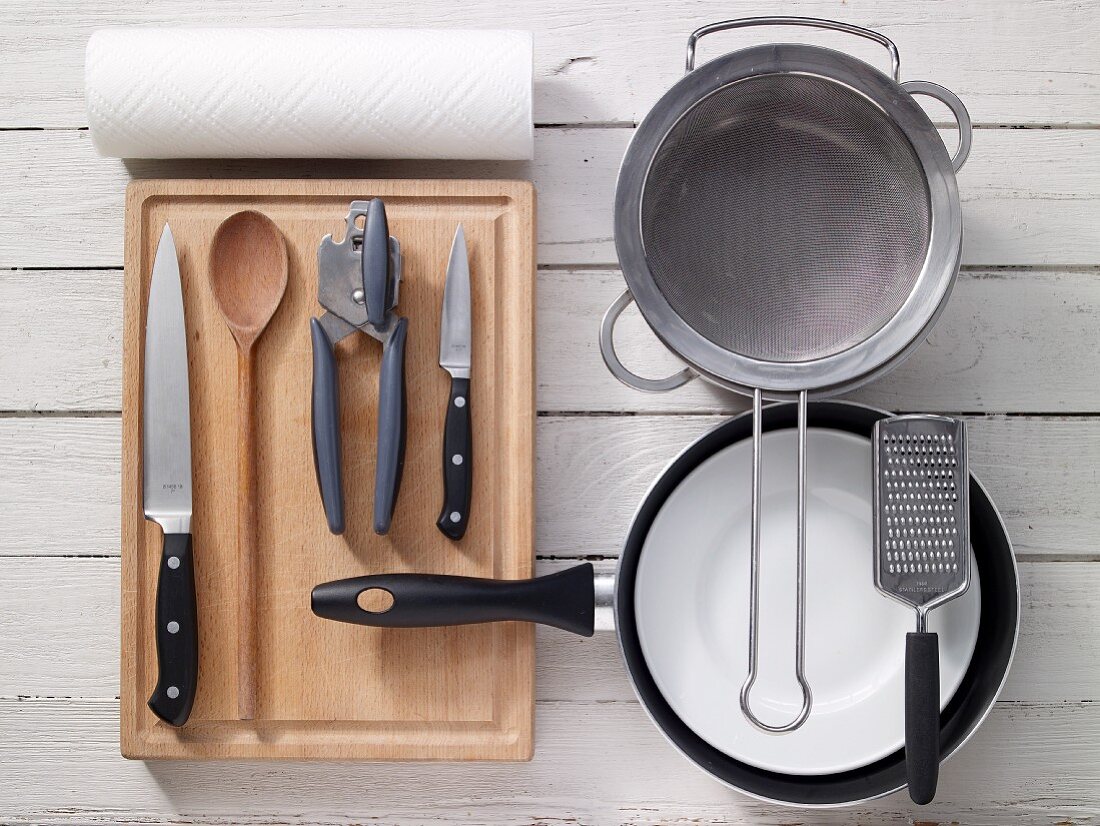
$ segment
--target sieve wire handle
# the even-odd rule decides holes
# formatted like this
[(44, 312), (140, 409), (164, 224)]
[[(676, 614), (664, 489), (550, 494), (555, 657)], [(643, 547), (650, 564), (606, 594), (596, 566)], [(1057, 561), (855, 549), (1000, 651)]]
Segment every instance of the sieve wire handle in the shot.
[(760, 534), (761, 445), (762, 441), (762, 392), (758, 387), (753, 394), (753, 448), (751, 502), (750, 608), (749, 619), (748, 672), (740, 693), (740, 706), (745, 717), (757, 728), (767, 733), (782, 734), (796, 730), (807, 721), (812, 705), (812, 693), (805, 675), (806, 486), (807, 390), (800, 391), (798, 399), (798, 458), (797, 531), (795, 676), (802, 692), (803, 702), (798, 715), (786, 724), (772, 725), (761, 721), (751, 709), (750, 695), (758, 673)]
[(900, 84), (910, 95), (923, 94), (934, 98), (946, 105), (951, 111), (957, 122), (959, 133), (958, 146), (951, 160), (954, 172), (958, 172), (964, 164), (970, 152), (972, 140), (972, 124), (967, 110), (964, 104), (954, 93), (942, 86), (928, 81), (913, 80)]
[(687, 366), (675, 374), (659, 379), (649, 379), (637, 375), (624, 366), (617, 356), (613, 340), (614, 327), (620, 315), (635, 299), (628, 288), (611, 304), (605, 314), (601, 323), (599, 344), (603, 359), (610, 372), (622, 383), (636, 390), (644, 392), (663, 392), (678, 388), (697, 377), (697, 373)]
[(775, 26), (784, 25), (810, 27), (838, 31), (866, 38), (878, 43), (887, 49), (891, 58), (891, 73), (894, 80), (900, 83), (900, 57), (896, 45), (883, 34), (869, 29), (842, 22), (810, 17), (786, 16), (766, 16), (735, 19), (709, 24), (694, 31), (688, 38), (686, 61), (686, 72), (690, 73), (695, 67), (696, 46), (699, 39), (709, 34), (739, 28), (754, 26)]

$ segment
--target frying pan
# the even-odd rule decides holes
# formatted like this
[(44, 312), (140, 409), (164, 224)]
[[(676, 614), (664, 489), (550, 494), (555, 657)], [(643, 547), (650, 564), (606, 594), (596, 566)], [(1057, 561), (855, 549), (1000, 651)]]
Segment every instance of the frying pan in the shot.
[[(717, 749), (685, 723), (662, 694), (643, 653), (635, 597), (638, 570), (648, 534), (664, 504), (691, 473), (715, 454), (752, 436), (752, 416), (748, 412), (724, 422), (691, 444), (666, 468), (647, 493), (632, 521), (614, 577), (596, 575), (588, 563), (548, 576), (518, 582), (432, 575), (394, 574), (359, 577), (318, 585), (312, 593), (312, 611), (323, 618), (377, 627), (420, 627), (508, 620), (539, 622), (589, 637), (597, 626), (613, 624), (633, 687), (651, 719), (676, 749), (699, 767), (728, 786), (761, 800), (792, 805), (825, 807), (861, 803), (904, 788), (907, 776), (902, 748), (865, 766), (828, 774), (795, 774), (759, 768)], [(946, 759), (970, 738), (990, 711), (1007, 677), (1017, 638), (1019, 611), (1018, 581), (1014, 557), (1004, 525), (983, 486), (971, 475), (971, 540), (976, 570), (981, 582), (980, 615), (974, 652), (960, 683), (941, 713), (941, 759)], [(875, 421), (891, 414), (853, 403), (828, 401), (809, 405), (809, 428), (839, 431), (870, 439)], [(763, 407), (761, 425), (765, 433), (797, 427), (797, 404), (782, 403)], [(381, 590), (392, 596), (392, 604), (384, 610), (368, 611), (358, 605), (361, 593)]]

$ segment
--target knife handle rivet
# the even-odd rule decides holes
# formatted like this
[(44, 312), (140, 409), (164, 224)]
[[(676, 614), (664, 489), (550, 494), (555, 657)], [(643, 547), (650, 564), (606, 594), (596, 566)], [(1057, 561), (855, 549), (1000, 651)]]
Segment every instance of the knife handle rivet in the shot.
[(180, 561), (178, 557), (174, 556), (168, 557), (167, 563), (168, 567), (173, 570), (178, 569), (180, 565)]
[(457, 466), (461, 465), (463, 462), (463, 456), (460, 454), (456, 454), (452, 456), (452, 463)]
[(452, 523), (458, 523), (461, 519), (461, 515), (458, 511), (453, 511), (450, 515), (450, 519)]
[(173, 634), (178, 633), (180, 627), (177, 621), (170, 621), (167, 625), (167, 629), (168, 633)]
[(465, 407), (466, 401), (465, 397), (461, 396), (456, 396), (454, 403), (456, 407), (461, 408)]
[(174, 686), (169, 686), (166, 691), (166, 695), (171, 699), (175, 699), (179, 697), (180, 692), (178, 687)]

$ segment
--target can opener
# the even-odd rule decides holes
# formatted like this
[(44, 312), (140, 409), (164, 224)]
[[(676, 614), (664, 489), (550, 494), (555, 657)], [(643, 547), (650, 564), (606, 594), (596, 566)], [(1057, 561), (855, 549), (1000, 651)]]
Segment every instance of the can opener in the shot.
[(324, 237), (318, 250), (318, 301), (327, 312), (310, 321), (313, 359), (312, 429), (315, 470), (328, 525), (334, 535), (345, 531), (339, 403), (339, 384), (334, 345), (357, 330), (381, 341), (383, 352), (379, 378), (377, 445), (373, 517), (375, 533), (386, 534), (390, 528), (403, 470), (406, 434), (405, 356), (408, 319), (394, 313), (398, 301), (402, 264), (400, 243), (389, 234), (384, 202), (380, 198), (351, 202), (343, 240), (337, 244), (329, 234)]

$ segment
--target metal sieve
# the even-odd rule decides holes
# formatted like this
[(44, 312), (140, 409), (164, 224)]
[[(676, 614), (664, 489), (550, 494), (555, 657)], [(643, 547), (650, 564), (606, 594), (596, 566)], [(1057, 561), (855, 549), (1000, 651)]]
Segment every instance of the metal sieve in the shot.
[[(900, 59), (894, 43), (877, 32), (842, 23), (809, 18), (765, 17), (720, 22), (698, 29), (688, 39), (687, 74), (665, 94), (638, 127), (620, 169), (615, 206), (615, 244), (628, 289), (611, 305), (601, 326), (600, 348), (611, 372), (629, 386), (646, 391), (668, 391), (698, 376), (753, 398), (754, 436), (749, 671), (740, 696), (743, 712), (758, 728), (777, 733), (797, 729), (809, 715), (813, 699), (804, 674), (805, 446), (807, 400), (849, 391), (894, 367), (924, 339), (945, 304), (960, 265), (961, 211), (955, 176), (969, 153), (971, 126), (964, 104), (948, 90), (924, 81), (900, 82)], [(799, 467), (796, 674), (804, 696), (801, 712), (784, 726), (764, 723), (751, 711), (749, 697), (756, 677), (759, 562), (760, 417), (763, 398), (798, 398)], [(758, 25), (797, 25), (837, 30), (879, 42), (891, 55), (891, 76), (842, 52), (809, 45), (773, 44), (735, 51), (695, 69), (695, 46), (702, 36), (720, 31)], [(619, 314), (633, 301), (656, 334), (688, 366), (666, 379), (644, 379), (625, 368), (614, 351), (613, 330)], [(930, 94), (950, 107), (959, 125), (959, 147), (951, 159), (931, 121), (912, 96)]]

